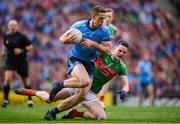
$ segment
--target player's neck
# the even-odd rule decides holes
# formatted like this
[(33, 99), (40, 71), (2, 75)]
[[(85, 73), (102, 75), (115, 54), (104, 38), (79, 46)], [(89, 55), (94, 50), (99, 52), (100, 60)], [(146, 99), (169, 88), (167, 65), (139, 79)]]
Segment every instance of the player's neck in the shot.
[(111, 54), (111, 59), (116, 62), (122, 61), (120, 60), (116, 60)]
[(18, 31), (14, 32), (9, 32), (9, 34), (13, 36), (13, 35), (17, 34)]
[(106, 23), (107, 26), (110, 26), (111, 23)]
[(90, 19), (89, 23), (89, 27), (90, 29), (94, 29), (99, 28), (93, 23), (93, 19)]

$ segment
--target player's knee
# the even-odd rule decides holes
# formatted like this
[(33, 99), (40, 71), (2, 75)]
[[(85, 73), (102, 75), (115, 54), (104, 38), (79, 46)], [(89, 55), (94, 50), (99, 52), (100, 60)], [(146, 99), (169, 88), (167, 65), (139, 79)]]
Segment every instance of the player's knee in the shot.
[(52, 101), (48, 99), (44, 101), (49, 104), (51, 104), (52, 102), (56, 102), (54, 101)]
[(11, 78), (5, 78), (4, 83), (4, 85), (10, 85), (11, 80), (12, 82)]

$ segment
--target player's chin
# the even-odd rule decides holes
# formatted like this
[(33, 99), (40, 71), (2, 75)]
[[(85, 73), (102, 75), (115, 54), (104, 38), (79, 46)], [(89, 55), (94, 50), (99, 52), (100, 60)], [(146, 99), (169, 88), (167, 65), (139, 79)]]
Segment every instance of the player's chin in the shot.
[(101, 27), (102, 27), (103, 23), (101, 23), (96, 26)]
[(123, 58), (121, 56), (117, 56), (116, 59), (117, 60), (121, 60)]

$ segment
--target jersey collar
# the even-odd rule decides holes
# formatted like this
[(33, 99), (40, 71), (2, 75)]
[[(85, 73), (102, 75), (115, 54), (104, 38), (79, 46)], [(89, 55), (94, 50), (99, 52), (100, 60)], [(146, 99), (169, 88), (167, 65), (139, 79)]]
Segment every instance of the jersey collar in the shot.
[(87, 23), (87, 27), (91, 30), (93, 31), (94, 30), (98, 29), (98, 27), (94, 29), (90, 28), (90, 22), (92, 18), (90, 18)]
[(114, 63), (118, 63), (122, 60), (121, 59), (119, 60), (115, 60), (112, 56), (111, 54), (110, 56), (112, 61), (116, 62)]

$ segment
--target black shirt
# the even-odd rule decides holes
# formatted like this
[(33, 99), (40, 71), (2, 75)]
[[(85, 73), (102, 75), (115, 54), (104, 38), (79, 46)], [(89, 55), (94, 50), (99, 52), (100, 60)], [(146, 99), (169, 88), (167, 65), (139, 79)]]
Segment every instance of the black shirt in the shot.
[[(26, 46), (28, 46), (32, 44), (28, 39), (26, 36), (19, 32), (14, 33), (16, 34), (9, 34), (11, 33), (4, 35), (4, 44), (7, 50), (7, 59), (12, 60), (16, 59), (20, 59), (21, 60), (26, 59), (26, 55), (27, 57), (26, 53), (27, 51), (25, 50)], [(23, 52), (18, 55), (15, 55), (14, 49), (17, 48), (23, 49)]]

